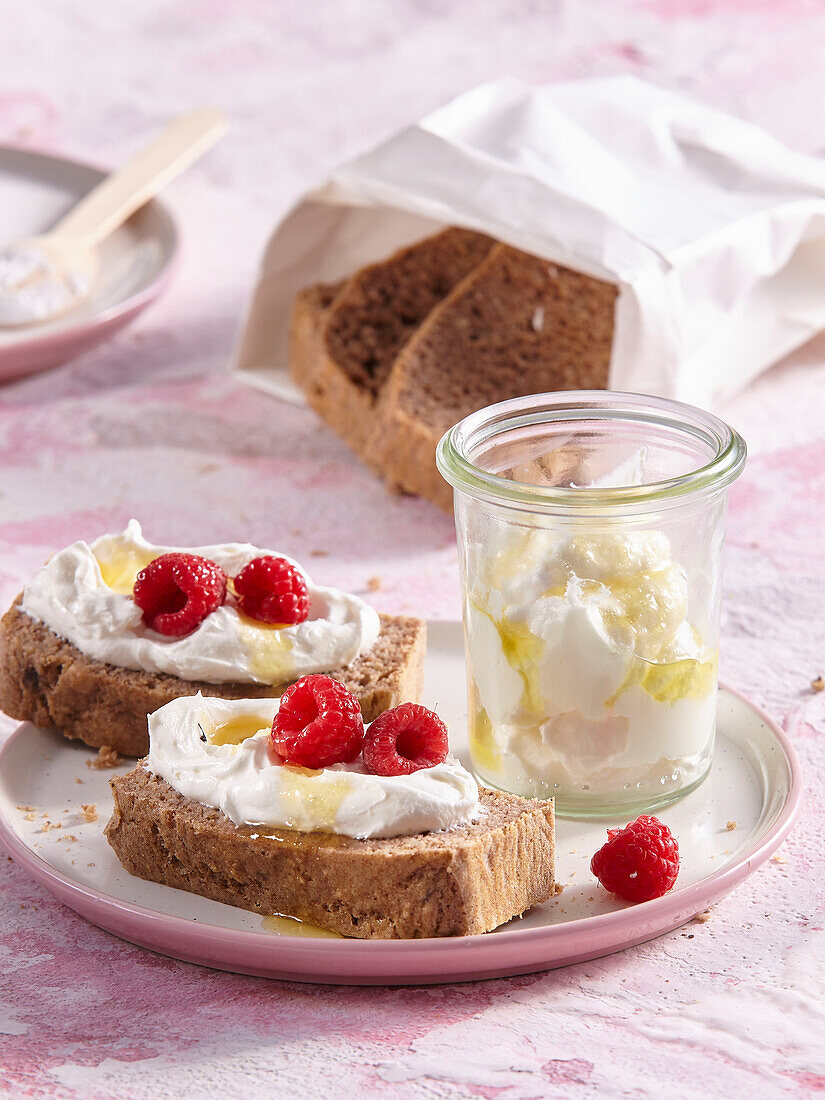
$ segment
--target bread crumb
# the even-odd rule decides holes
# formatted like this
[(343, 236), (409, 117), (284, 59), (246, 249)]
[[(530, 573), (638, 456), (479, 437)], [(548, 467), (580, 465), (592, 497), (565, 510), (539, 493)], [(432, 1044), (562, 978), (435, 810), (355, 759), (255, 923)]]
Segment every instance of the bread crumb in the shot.
[(695, 915), (694, 921), (700, 923), (707, 923), (711, 918), (713, 911), (713, 907), (710, 907)]
[(88, 862), (86, 866), (89, 867), (94, 867), (95, 865), (94, 861), (90, 862)]
[(77, 837), (73, 834), (65, 834), (58, 839), (61, 841), (72, 842), (72, 843), (77, 841)]
[(89, 804), (81, 804), (81, 811), (83, 818), (86, 823), (93, 823), (97, 821), (98, 817), (96, 809), (96, 803)]
[(554, 883), (553, 890), (553, 895), (556, 896), (560, 895), (564, 890), (564, 885), (558, 881)]
[(116, 766), (122, 761), (114, 748), (105, 745), (99, 748), (97, 757), (91, 760), (86, 760), (86, 766), (97, 770), (117, 767)]
[(33, 812), (37, 809), (35, 806), (27, 805), (18, 805), (17, 809), (22, 812)]
[(737, 822), (734, 820), (729, 820), (726, 824), (726, 829), (731, 832), (737, 828)]
[(45, 833), (51, 830), (56, 829), (60, 829), (63, 823), (57, 822), (52, 823), (49, 819), (43, 822), (43, 824), (38, 832)]
[(29, 812), (24, 815), (25, 820), (30, 821), (36, 820), (36, 814), (32, 812)]
[(777, 855), (773, 855), (770, 860), (778, 864), (784, 864), (788, 862), (783, 856)]
[(373, 576), (367, 580), (366, 588), (370, 592), (378, 592), (382, 587), (382, 579), (378, 576)]
[(817, 693), (825, 690), (825, 679), (822, 675), (818, 675), (811, 683), (811, 688), (813, 692)]
[(80, 777), (76, 777), (75, 780), (76, 784), (78, 784), (82, 785), (83, 781)]

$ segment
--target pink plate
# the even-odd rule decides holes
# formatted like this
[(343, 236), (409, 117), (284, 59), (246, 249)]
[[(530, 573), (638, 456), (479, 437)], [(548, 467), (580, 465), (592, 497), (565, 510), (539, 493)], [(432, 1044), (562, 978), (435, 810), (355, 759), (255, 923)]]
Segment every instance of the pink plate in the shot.
[[(604, 841), (605, 825), (559, 820), (557, 832), (558, 880), (566, 885), (562, 894), (493, 933), (479, 937), (410, 941), (364, 941), (334, 938), (319, 939), (269, 932), (261, 916), (129, 876), (120, 866), (101, 834), (110, 803), (107, 783), (110, 773), (85, 768), (90, 751), (29, 725), (21, 726), (0, 750), (0, 841), (15, 861), (68, 906), (97, 925), (129, 941), (173, 957), (236, 972), (293, 980), (339, 984), (410, 984), (464, 981), (539, 971), (602, 956), (659, 936), (681, 925), (716, 902), (767, 859), (787, 835), (800, 803), (801, 779), (797, 758), (785, 735), (769, 717), (728, 688), (720, 690), (717, 752), (710, 775), (703, 785), (680, 802), (659, 813), (680, 840), (682, 863), (677, 887), (663, 898), (631, 907), (607, 895), (589, 874), (589, 856)], [(436, 701), (454, 733), (454, 747), (464, 756), (464, 713), (461, 629), (457, 623), (431, 623), (425, 701)], [(96, 801), (100, 820), (87, 822), (79, 806)], [(65, 828), (43, 832), (44, 814)], [(78, 839), (66, 844), (67, 831)]]
[[(174, 219), (157, 198), (146, 205), (102, 243), (99, 250), (100, 270), (92, 295), (74, 311), (41, 325), (0, 328), (0, 382), (45, 370), (69, 360), (110, 336), (150, 304), (165, 289), (172, 272), (179, 242)], [(82, 163), (20, 149), (0, 147), (0, 245), (46, 231), (107, 173)]]

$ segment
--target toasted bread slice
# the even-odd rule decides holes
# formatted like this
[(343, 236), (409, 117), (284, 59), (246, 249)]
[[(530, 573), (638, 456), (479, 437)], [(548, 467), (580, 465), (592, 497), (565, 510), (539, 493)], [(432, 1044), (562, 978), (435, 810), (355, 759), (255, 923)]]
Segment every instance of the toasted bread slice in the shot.
[(111, 780), (115, 809), (104, 833), (125, 869), (137, 876), (263, 914), (287, 914), (348, 937), (392, 939), (471, 935), (487, 932), (546, 899), (554, 889), (554, 804), (481, 789), (482, 815), (477, 823), (443, 832), (365, 841), (327, 833), (304, 833), (235, 825), (221, 811), (184, 798), (173, 787), (138, 764), (129, 774)]
[(617, 287), (499, 244), (431, 313), (400, 352), (375, 409), (375, 426), (363, 457), (395, 488), (428, 498), (445, 509), (451, 508), (452, 491), (435, 469), (435, 448), (443, 433), (469, 413), (506, 398), (554, 390), (607, 387)]
[[(167, 675), (126, 669), (90, 659), (72, 644), (20, 609), (20, 596), (0, 622), (0, 710), (14, 718), (57, 729), (67, 737), (80, 740), (92, 747), (110, 746), (123, 756), (138, 757), (145, 755), (149, 747), (146, 716), (174, 698), (198, 693), (223, 698), (273, 697), (282, 694), (290, 681), (275, 685), (254, 684), (246, 682), (213, 684), (186, 680)], [(421, 692), (427, 625), (419, 619), (381, 615), (381, 633), (373, 648), (346, 666), (328, 672), (358, 697), (366, 722), (403, 701), (416, 700)]]
[(486, 256), (494, 242), (484, 235), (460, 228), (450, 228), (398, 251), (387, 259), (363, 268), (343, 284), (311, 286), (296, 297), (290, 328), (289, 360), (292, 376), (304, 392), (309, 404), (356, 453), (362, 453), (374, 428), (372, 413), (375, 401), (400, 349), (433, 308)]

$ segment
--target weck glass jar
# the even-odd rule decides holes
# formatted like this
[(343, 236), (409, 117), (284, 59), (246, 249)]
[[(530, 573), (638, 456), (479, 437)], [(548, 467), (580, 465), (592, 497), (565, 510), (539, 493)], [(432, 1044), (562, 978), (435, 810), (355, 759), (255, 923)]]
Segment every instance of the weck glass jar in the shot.
[(709, 772), (714, 747), (720, 613), (720, 577), (728, 488), (744, 467), (747, 447), (739, 435), (715, 416), (675, 401), (606, 391), (568, 391), (507, 400), (474, 413), (445, 433), (436, 455), (441, 474), (453, 486), (462, 582), (472, 764), (482, 783), (525, 796), (554, 797), (560, 815), (602, 817), (656, 810), (698, 786)]

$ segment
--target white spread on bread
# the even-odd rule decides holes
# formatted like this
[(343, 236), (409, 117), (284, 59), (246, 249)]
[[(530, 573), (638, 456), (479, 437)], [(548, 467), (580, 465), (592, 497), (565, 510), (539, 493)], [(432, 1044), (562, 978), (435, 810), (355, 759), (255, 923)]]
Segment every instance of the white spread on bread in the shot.
[(474, 777), (454, 758), (448, 757), (442, 764), (407, 775), (381, 776), (367, 773), (360, 757), (355, 761), (318, 770), (282, 765), (270, 750), (269, 735), (279, 699), (226, 700), (197, 696), (175, 699), (149, 716), (150, 750), (143, 767), (162, 778), (185, 797), (221, 810), (234, 824), (269, 829), (330, 832), (360, 839), (396, 837), (448, 829), (471, 823), (479, 815), (479, 791)]
[(184, 550), (216, 562), (231, 577), (257, 556), (274, 554), (288, 559), (306, 577), (310, 599), (309, 619), (294, 626), (273, 627), (242, 615), (230, 600), (205, 618), (192, 633), (183, 637), (164, 636), (146, 626), (131, 594), (136, 574), (158, 555), (182, 549), (155, 545), (144, 540), (139, 523), (132, 519), (122, 534), (106, 535), (89, 544), (80, 540), (54, 555), (32, 578), (23, 591), (22, 610), (71, 642), (87, 657), (121, 667), (211, 683), (239, 682), (284, 683), (304, 675), (344, 667), (374, 646), (381, 628), (377, 612), (359, 598), (334, 588), (314, 585), (300, 565), (286, 555), (247, 544), (229, 544), (188, 548)]

